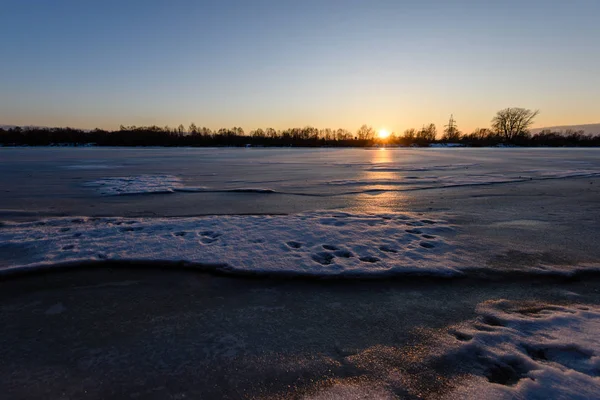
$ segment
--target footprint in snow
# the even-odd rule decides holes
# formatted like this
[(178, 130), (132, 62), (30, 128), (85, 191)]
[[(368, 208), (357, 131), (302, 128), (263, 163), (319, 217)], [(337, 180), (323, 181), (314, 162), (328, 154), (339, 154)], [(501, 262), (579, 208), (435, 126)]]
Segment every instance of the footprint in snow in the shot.
[(335, 257), (333, 254), (325, 252), (320, 252), (313, 255), (312, 254), (312, 259), (317, 262), (323, 265), (330, 265)]
[(202, 231), (204, 232), (200, 232), (200, 235), (205, 237), (209, 237), (210, 238), (215, 239), (221, 236), (222, 236), (222, 234), (212, 231)]
[(371, 256), (367, 256), (365, 257), (360, 257), (359, 260), (363, 262), (374, 263), (380, 261), (380, 259), (376, 257)]
[(343, 258), (349, 258), (354, 257), (353, 253), (347, 250), (336, 250), (334, 253), (335, 256)]
[(378, 248), (382, 251), (390, 253), (398, 253), (398, 251), (388, 246), (383, 245)]
[(143, 230), (143, 227), (126, 227), (118, 229), (122, 232), (130, 232), (139, 231)]

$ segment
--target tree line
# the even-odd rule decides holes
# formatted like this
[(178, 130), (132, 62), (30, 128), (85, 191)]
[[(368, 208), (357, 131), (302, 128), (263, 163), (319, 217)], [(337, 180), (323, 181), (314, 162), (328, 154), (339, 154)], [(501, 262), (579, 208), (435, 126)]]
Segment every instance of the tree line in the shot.
[(461, 133), (452, 115), (439, 136), (436, 124), (423, 125), (421, 129), (408, 129), (399, 135), (392, 133), (385, 139), (379, 138), (375, 129), (367, 125), (361, 126), (355, 133), (344, 129), (318, 129), (311, 126), (281, 130), (270, 128), (253, 130), (246, 133), (241, 127), (225, 128), (215, 130), (190, 124), (188, 128), (180, 124), (177, 128), (152, 126), (122, 126), (117, 130), (112, 131), (96, 129), (90, 131), (70, 128), (13, 127), (8, 129), (0, 129), (0, 145), (9, 146), (27, 145), (32, 146), (67, 145), (130, 146), (288, 146), (315, 147), (325, 146), (338, 147), (367, 147), (379, 145), (416, 146), (428, 146), (435, 143), (444, 144), (458, 144), (468, 146), (492, 146), (501, 144), (527, 146), (600, 146), (600, 134), (593, 135), (580, 131), (567, 130), (563, 132), (543, 131), (532, 136), (529, 129), (539, 112), (521, 108), (507, 108), (497, 112), (492, 120), (490, 128), (479, 128), (468, 134)]

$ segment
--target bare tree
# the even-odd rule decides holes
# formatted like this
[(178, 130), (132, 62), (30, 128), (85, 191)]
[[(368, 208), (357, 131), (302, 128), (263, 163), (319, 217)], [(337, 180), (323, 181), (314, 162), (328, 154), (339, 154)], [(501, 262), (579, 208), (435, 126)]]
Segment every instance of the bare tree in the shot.
[(521, 108), (507, 108), (497, 112), (496, 116), (492, 120), (492, 127), (496, 132), (499, 135), (503, 137), (505, 141), (511, 141), (520, 136), (529, 136), (529, 128), (532, 124), (535, 117), (539, 114), (539, 110), (532, 111), (532, 110)]
[(352, 139), (352, 134), (350, 131), (340, 128), (338, 129), (337, 129), (335, 134), (336, 138), (336, 140), (348, 140)]
[(423, 126), (421, 130), (417, 132), (416, 137), (419, 141), (425, 141), (430, 142), (435, 141), (437, 134), (437, 130), (436, 125), (432, 123), (427, 126)]
[(472, 133), (464, 135), (463, 137), (468, 140), (482, 141), (485, 140), (493, 140), (497, 138), (497, 134), (493, 131), (489, 129), (485, 128), (476, 128)]
[(331, 140), (333, 137), (333, 133), (331, 129), (329, 128), (325, 128), (327, 129), (321, 129), (319, 132), (319, 137), (325, 140)]
[(255, 130), (250, 132), (250, 134), (252, 137), (259, 138), (264, 138), (266, 135), (264, 130), (260, 128), (259, 128)]
[(357, 132), (357, 138), (360, 140), (372, 140), (375, 136), (375, 131), (371, 126), (363, 125), (362, 125)]
[(410, 129), (405, 130), (403, 134), (403, 138), (407, 140), (414, 140), (416, 137), (417, 133), (415, 129), (414, 128), (410, 128)]
[(198, 132), (200, 136), (207, 137), (212, 136), (213, 134), (212, 130), (206, 127), (201, 127)]
[(265, 132), (265, 136), (271, 139), (274, 139), (278, 137), (278, 134), (276, 130), (272, 128), (266, 128)]

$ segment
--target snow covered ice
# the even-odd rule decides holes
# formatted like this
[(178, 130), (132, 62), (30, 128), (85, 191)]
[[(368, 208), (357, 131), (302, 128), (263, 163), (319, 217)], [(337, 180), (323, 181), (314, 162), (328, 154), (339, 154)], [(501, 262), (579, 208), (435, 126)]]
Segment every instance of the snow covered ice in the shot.
[(13, 260), (8, 269), (97, 260), (146, 260), (183, 261), (239, 273), (267, 273), (285, 275), (332, 276), (388, 276), (397, 274), (452, 275), (460, 274), (459, 269), (469, 258), (451, 239), (453, 228), (443, 221), (405, 214), (356, 214), (337, 212), (315, 212), (286, 216), (212, 216), (193, 218), (148, 219), (98, 218), (60, 218), (28, 223), (6, 224), (0, 232), (0, 241), (6, 245), (27, 250), (19, 261)]
[(448, 397), (471, 399), (489, 398), (500, 399), (546, 399), (551, 398), (586, 399), (597, 398), (600, 392), (600, 308), (592, 305), (563, 306), (550, 304), (521, 304), (504, 300), (485, 302), (478, 307), (479, 318), (452, 328), (449, 333), (455, 340), (446, 339), (447, 346), (442, 357), (464, 367), (472, 376)]

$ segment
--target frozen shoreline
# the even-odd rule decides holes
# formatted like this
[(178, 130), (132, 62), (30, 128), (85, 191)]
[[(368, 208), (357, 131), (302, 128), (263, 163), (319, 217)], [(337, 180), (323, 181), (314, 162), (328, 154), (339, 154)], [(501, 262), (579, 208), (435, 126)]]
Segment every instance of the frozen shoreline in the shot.
[(191, 218), (53, 218), (32, 222), (17, 223), (5, 222), (0, 228), (0, 250), (4, 257), (0, 264), (0, 274), (16, 273), (26, 270), (33, 271), (93, 261), (182, 262), (199, 269), (233, 274), (275, 276), (329, 278), (382, 278), (406, 276), (456, 277), (473, 275), (524, 274), (534, 275), (567, 276), (600, 271), (600, 264), (556, 265), (542, 262), (525, 267), (496, 271), (493, 266), (483, 265), (470, 246), (455, 239), (455, 227), (443, 220), (406, 213), (368, 214), (323, 211), (291, 215), (212, 216)]

